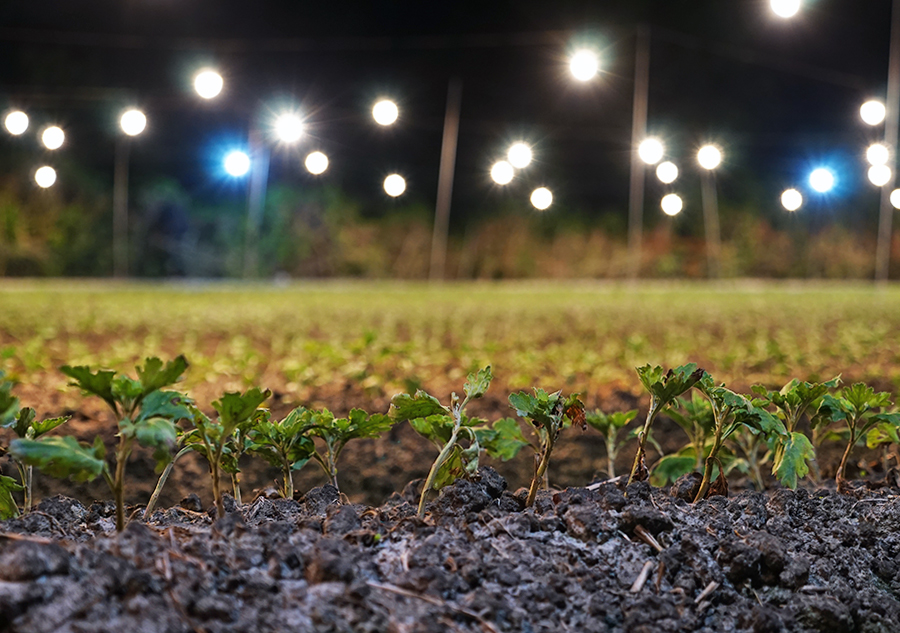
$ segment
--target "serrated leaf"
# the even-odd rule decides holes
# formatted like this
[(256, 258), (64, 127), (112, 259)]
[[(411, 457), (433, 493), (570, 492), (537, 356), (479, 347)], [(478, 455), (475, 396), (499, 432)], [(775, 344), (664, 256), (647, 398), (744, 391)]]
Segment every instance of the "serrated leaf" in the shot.
[(782, 484), (792, 489), (796, 489), (799, 479), (805, 477), (809, 471), (808, 462), (815, 458), (815, 450), (809, 439), (803, 433), (793, 432), (780, 441), (773, 465), (773, 472)]
[(144, 366), (136, 368), (142, 390), (145, 396), (153, 392), (176, 383), (188, 368), (188, 362), (182, 354), (164, 364), (158, 357), (146, 358)]
[(21, 409), (15, 419), (15, 422), (12, 428), (14, 432), (18, 437), (23, 438), (27, 437), (29, 429), (31, 429), (36, 415), (36, 412), (31, 407), (26, 407)]
[(18, 507), (12, 494), (14, 492), (22, 491), (23, 487), (16, 482), (13, 478), (0, 475), (0, 520), (6, 520), (19, 516), (19, 512)]
[(271, 391), (253, 388), (244, 393), (230, 392), (225, 394), (218, 400), (212, 403), (213, 408), (219, 413), (219, 422), (223, 427), (226, 435), (230, 435), (235, 428), (250, 420), (260, 405), (271, 395)]
[(112, 390), (112, 382), (115, 376), (115, 372), (110, 370), (99, 370), (93, 373), (88, 366), (66, 366), (60, 368), (61, 372), (73, 380), (72, 385), (79, 387), (84, 393), (97, 396), (104, 400), (116, 412), (117, 406)]
[(450, 410), (442, 405), (437, 398), (419, 389), (414, 395), (404, 394), (398, 394), (393, 397), (389, 414), (391, 418), (398, 422), (439, 415), (450, 415)]
[(67, 422), (70, 418), (70, 416), (60, 416), (62, 417), (47, 418), (38, 422), (33, 422), (31, 426), (34, 432), (34, 438), (37, 438)]
[(116, 375), (113, 379), (111, 385), (111, 389), (114, 399), (119, 403), (131, 405), (144, 394), (140, 382), (125, 375)]
[(488, 366), (474, 373), (468, 375), (467, 380), (464, 384), (464, 391), (468, 399), (476, 399), (482, 397), (488, 389), (493, 378), (490, 364)]
[(515, 457), (522, 448), (530, 445), (524, 436), (518, 422), (511, 418), (503, 418), (495, 422), (491, 428), (481, 428), (474, 431), (481, 447), (492, 457), (507, 461)]
[[(539, 405), (537, 397), (531, 395), (525, 392), (509, 394), (508, 400), (512, 408), (516, 410), (517, 415), (524, 418), (532, 418), (537, 413)], [(542, 395), (546, 396), (545, 391)]]
[(193, 416), (191, 407), (192, 402), (186, 395), (173, 391), (154, 391), (145, 396), (141, 403), (140, 411), (135, 421), (139, 422), (150, 418), (165, 418), (176, 422), (180, 420), (191, 420)]
[(444, 415), (434, 415), (426, 418), (417, 418), (409, 420), (411, 427), (418, 433), (439, 447), (444, 445), (451, 439), (454, 424), (451, 417)]
[(95, 441), (94, 446), (87, 446), (79, 443), (71, 436), (54, 436), (38, 440), (16, 439), (10, 445), (10, 453), (18, 462), (36, 467), (47, 475), (58, 478), (70, 477), (77, 482), (91, 481), (101, 475), (107, 466), (104, 460), (105, 452), (102, 442)]
[(607, 414), (598, 409), (586, 413), (586, 423), (606, 436), (611, 429), (620, 429), (627, 425), (637, 416), (638, 410), (631, 410), (627, 412), (615, 412)]
[(668, 406), (677, 397), (685, 393), (701, 380), (705, 373), (703, 369), (698, 369), (694, 362), (668, 370), (664, 375), (661, 367), (646, 365), (642, 367), (636, 368), (639, 378), (645, 387), (659, 402), (662, 407)]
[(676, 481), (680, 477), (694, 471), (697, 465), (697, 458), (693, 449), (689, 448), (677, 454), (669, 455), (665, 456), (658, 461), (652, 471), (650, 480), (652, 485), (659, 487), (665, 486), (668, 483)]

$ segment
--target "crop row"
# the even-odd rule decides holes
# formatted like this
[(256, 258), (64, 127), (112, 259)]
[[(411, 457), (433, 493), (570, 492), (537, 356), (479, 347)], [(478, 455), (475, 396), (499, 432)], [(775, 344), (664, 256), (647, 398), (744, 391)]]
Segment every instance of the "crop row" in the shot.
[[(0, 519), (19, 515), (15, 494), (22, 491), (24, 509), (33, 507), (32, 482), (34, 468), (52, 477), (89, 481), (103, 477), (115, 499), (117, 530), (125, 528), (125, 468), (136, 444), (152, 449), (160, 478), (143, 514), (149, 518), (171, 471), (181, 456), (193, 451), (207, 459), (217, 516), (225, 514), (222, 479), (228, 475), (236, 502), (241, 503), (239, 460), (243, 454), (256, 455), (281, 470), (280, 495), (294, 497), (292, 473), (313, 461), (321, 467), (332, 485), (339, 490), (337, 460), (351, 439), (379, 437), (397, 423), (408, 421), (414, 430), (434, 444), (438, 452), (422, 488), (417, 514), (424, 516), (427, 495), (462, 477), (474, 477), (482, 454), (508, 461), (528, 447), (533, 453), (535, 467), (525, 506), (531, 506), (540, 487), (546, 487), (550, 457), (561, 432), (573, 424), (594, 428), (605, 436), (609, 477), (613, 479), (616, 455), (631, 436), (639, 440), (627, 482), (649, 479), (658, 486), (695, 471), (703, 472), (693, 501), (728, 492), (726, 476), (732, 469), (747, 473), (758, 488), (764, 488), (763, 466), (767, 466), (781, 484), (793, 488), (809, 473), (819, 445), (826, 440), (843, 442), (844, 452), (835, 477), (839, 491), (844, 489), (847, 460), (855, 445), (886, 446), (890, 458), (900, 460), (900, 413), (894, 412), (890, 396), (859, 382), (840, 389), (840, 377), (824, 382), (791, 381), (777, 392), (755, 385), (750, 395), (739, 394), (716, 382), (710, 374), (691, 363), (664, 372), (663, 367), (647, 365), (637, 368), (638, 377), (651, 397), (645, 422), (628, 434), (623, 431), (637, 416), (637, 411), (619, 412), (586, 411), (578, 394), (549, 393), (539, 388), (509, 395), (509, 404), (533, 431), (529, 440), (514, 417), (490, 421), (466, 415), (467, 404), (485, 394), (493, 378), (490, 366), (468, 375), (461, 397), (453, 392), (447, 405), (423, 390), (395, 395), (387, 415), (353, 409), (345, 418), (336, 418), (330, 411), (297, 407), (279, 421), (263, 405), (272, 393), (257, 386), (242, 392), (228, 392), (212, 403), (213, 417), (206, 416), (187, 395), (172, 389), (189, 367), (183, 355), (165, 363), (154, 356), (136, 369), (137, 378), (84, 366), (63, 366), (61, 370), (82, 392), (103, 399), (116, 417), (118, 445), (110, 459), (99, 435), (90, 445), (65, 435), (47, 434), (67, 422), (65, 416), (38, 420), (32, 408), (20, 408), (11, 383), (0, 374), (0, 426), (17, 436), (5, 450), (20, 474), (20, 480), (0, 475)], [(683, 427), (689, 439), (683, 448), (646, 465), (647, 444), (663, 452), (652, 436), (653, 422), (663, 413)], [(809, 436), (800, 428), (803, 420), (809, 421)]]

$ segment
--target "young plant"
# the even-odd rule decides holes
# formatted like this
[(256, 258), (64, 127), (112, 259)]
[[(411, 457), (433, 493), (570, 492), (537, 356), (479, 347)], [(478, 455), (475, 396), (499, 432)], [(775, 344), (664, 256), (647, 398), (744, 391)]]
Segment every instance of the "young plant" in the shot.
[(586, 429), (586, 417), (583, 404), (578, 398), (578, 394), (573, 394), (566, 398), (561, 395), (561, 391), (549, 394), (542, 389), (534, 388), (534, 395), (523, 392), (509, 395), (509, 402), (519, 416), (530, 421), (534, 428), (539, 440), (539, 446), (535, 448), (535, 470), (526, 501), (526, 507), (531, 507), (534, 503), (537, 491), (544, 482), (553, 449), (561, 431), (573, 423), (579, 423)]
[(813, 428), (826, 428), (833, 423), (843, 423), (847, 429), (847, 443), (835, 477), (838, 491), (844, 491), (846, 485), (845, 474), (847, 461), (853, 448), (868, 436), (869, 432), (876, 428), (890, 436), (892, 429), (895, 436), (900, 428), (900, 413), (889, 413), (884, 410), (891, 406), (890, 395), (885, 392), (875, 393), (874, 389), (862, 383), (856, 383), (841, 390), (837, 397), (827, 394), (823, 397), (817, 412), (811, 421)]
[(763, 491), (765, 487), (761, 466), (771, 460), (771, 452), (767, 446), (769, 437), (751, 427), (741, 426), (730, 436), (728, 445), (731, 453), (735, 456), (731, 465), (749, 476), (755, 488), (759, 491)]
[(90, 481), (102, 475), (109, 486), (116, 504), (116, 526), (118, 531), (124, 529), (125, 468), (135, 444), (154, 449), (154, 459), (160, 464), (171, 460), (170, 449), (175, 444), (177, 435), (175, 421), (190, 417), (186, 397), (176, 391), (161, 391), (179, 380), (187, 367), (187, 362), (182, 355), (164, 364), (159, 358), (148, 358), (143, 366), (137, 368), (138, 380), (107, 370), (94, 371), (85, 366), (60, 368), (84, 393), (100, 397), (110, 406), (117, 420), (119, 442), (116, 450), (114, 468), (106, 460), (106, 451), (100, 436), (96, 437), (92, 445), (83, 444), (70, 437), (48, 437), (37, 439), (16, 439), (11, 443), (10, 452), (14, 459), (24, 464), (35, 467), (53, 477), (71, 477), (77, 481)]
[(205, 457), (209, 465), (213, 494), (218, 518), (226, 516), (220, 482), (222, 471), (232, 474), (236, 495), (235, 499), (240, 503), (238, 483), (234, 476), (239, 471), (238, 460), (245, 448), (245, 438), (248, 428), (256, 418), (259, 406), (271, 395), (271, 391), (252, 388), (245, 393), (229, 392), (211, 404), (218, 414), (217, 420), (212, 420), (197, 409), (192, 410), (194, 428), (185, 436), (184, 443)]
[(840, 384), (840, 376), (829, 381), (821, 383), (800, 382), (794, 378), (779, 391), (770, 391), (759, 385), (752, 387), (753, 392), (761, 397), (753, 401), (754, 406), (762, 407), (773, 406), (778, 417), (784, 425), (784, 432), (775, 434), (769, 438), (769, 445), (773, 452), (773, 472), (782, 484), (792, 489), (797, 488), (798, 480), (809, 473), (809, 462), (815, 458), (815, 450), (808, 437), (797, 429), (802, 416), (809, 410), (814, 408), (821, 398)]
[(677, 397), (685, 393), (699, 381), (704, 372), (694, 362), (664, 372), (661, 366), (651, 367), (649, 364), (635, 369), (641, 382), (650, 394), (650, 405), (646, 419), (639, 436), (639, 444), (628, 481), (628, 485), (637, 479), (641, 480), (646, 479), (648, 474), (645, 464), (645, 448), (652, 424), (659, 412), (671, 405)]
[[(496, 457), (508, 460), (527, 444), (515, 421), (498, 421), (493, 428), (488, 427), (486, 421), (466, 416), (465, 409), (469, 402), (483, 396), (492, 381), (491, 367), (483, 369), (469, 375), (464, 385), (465, 397), (461, 402), (455, 392), (451, 396), (450, 407), (442, 405), (438, 399), (421, 390), (416, 391), (414, 395), (400, 394), (393, 396), (389, 416), (396, 422), (409, 421), (412, 428), (435, 445), (440, 451), (433, 463), (423, 486), (418, 507), (418, 518), (424, 517), (427, 494), (433, 489), (438, 490), (461, 477), (474, 475), (477, 471), (480, 454), (483, 450)], [(465, 447), (460, 444), (460, 439), (467, 439), (469, 444)]]
[(706, 458), (703, 476), (699, 490), (694, 499), (694, 503), (707, 497), (710, 488), (714, 466), (718, 464), (723, 487), (727, 492), (727, 484), (724, 478), (724, 471), (718, 457), (719, 452), (725, 440), (742, 427), (748, 427), (765, 436), (779, 436), (785, 433), (784, 427), (780, 421), (764, 409), (754, 406), (750, 400), (726, 388), (722, 385), (716, 385), (710, 374), (705, 373), (697, 385), (698, 389), (709, 399), (714, 417), (714, 432), (712, 445)]
[(621, 430), (631, 422), (637, 415), (637, 409), (626, 412), (616, 412), (607, 414), (597, 409), (590, 412), (586, 412), (585, 417), (587, 424), (602, 434), (605, 438), (607, 458), (607, 474), (610, 479), (615, 478), (615, 460), (619, 451), (625, 443), (625, 440), (619, 441), (618, 437)]
[(652, 469), (651, 478), (653, 485), (662, 486), (671, 481), (673, 482), (683, 475), (702, 469), (704, 457), (708, 454), (708, 449), (714, 434), (715, 422), (711, 403), (701, 393), (693, 392), (691, 399), (679, 397), (664, 413), (679, 425), (688, 437), (689, 443), (674, 454), (663, 455)]
[(292, 499), (294, 494), (292, 471), (301, 469), (315, 454), (315, 445), (308, 432), (316, 423), (314, 412), (299, 406), (280, 421), (272, 421), (270, 411), (260, 410), (255, 421), (247, 434), (247, 452), (261, 457), (274, 467), (281, 468), (283, 481), (278, 493), (287, 499)]

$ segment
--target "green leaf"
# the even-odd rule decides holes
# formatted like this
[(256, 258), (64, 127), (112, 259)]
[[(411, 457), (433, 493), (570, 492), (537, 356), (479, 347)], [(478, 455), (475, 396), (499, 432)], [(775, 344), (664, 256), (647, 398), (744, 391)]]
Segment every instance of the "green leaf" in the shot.
[(406, 394), (397, 394), (392, 399), (389, 416), (397, 422), (422, 418), (438, 415), (450, 415), (450, 410), (442, 405), (438, 399), (419, 389), (413, 396)]
[(636, 368), (639, 378), (645, 387), (658, 401), (660, 407), (665, 407), (672, 403), (675, 398), (685, 393), (701, 380), (706, 372), (693, 363), (689, 363), (669, 370), (664, 375), (661, 367), (646, 365), (642, 367)]
[(482, 397), (488, 389), (493, 377), (490, 364), (488, 366), (474, 373), (468, 375), (467, 380), (464, 384), (464, 391), (466, 395), (470, 400)]
[(447, 415), (435, 415), (425, 418), (417, 418), (409, 420), (411, 427), (418, 433), (430, 441), (436, 444), (439, 448), (444, 446), (450, 439), (453, 431), (454, 423), (451, 417)]
[(23, 487), (12, 478), (0, 475), (0, 520), (5, 520), (17, 517), (19, 513), (17, 505), (12, 495), (13, 492), (23, 491)]
[(21, 463), (33, 466), (51, 477), (60, 478), (71, 477), (77, 482), (91, 481), (101, 475), (107, 467), (105, 460), (105, 450), (98, 436), (93, 446), (82, 445), (70, 436), (53, 436), (38, 440), (18, 439), (12, 441), (9, 451), (13, 458)]
[(60, 416), (62, 417), (48, 418), (38, 422), (32, 422), (31, 427), (33, 430), (33, 437), (37, 438), (67, 422), (71, 418), (68, 416)]
[(232, 392), (227, 393), (211, 404), (219, 414), (219, 421), (222, 425), (226, 435), (231, 435), (234, 429), (251, 419), (259, 406), (271, 395), (271, 391), (252, 388), (243, 394)]
[(514, 393), (509, 395), (508, 400), (512, 408), (516, 410), (517, 415), (524, 418), (532, 418), (537, 414), (539, 406), (537, 398), (525, 392)]
[(782, 484), (792, 489), (796, 489), (799, 479), (806, 476), (809, 471), (808, 462), (815, 458), (815, 450), (811, 442), (803, 433), (793, 432), (781, 440), (776, 451), (775, 460), (773, 464), (773, 472)]
[(29, 431), (32, 427), (36, 414), (36, 412), (31, 407), (26, 407), (21, 409), (15, 419), (15, 423), (12, 428), (14, 432), (18, 437), (23, 438), (27, 437)]
[(677, 454), (669, 455), (665, 456), (658, 461), (651, 474), (651, 484), (657, 487), (661, 487), (670, 482), (673, 482), (683, 475), (694, 471), (697, 465), (697, 456), (692, 448), (687, 448)]
[(140, 411), (135, 421), (139, 422), (151, 418), (164, 418), (176, 422), (180, 420), (191, 420), (193, 416), (191, 408), (192, 402), (190, 398), (178, 392), (172, 391), (154, 391), (145, 396), (141, 403)]
[(13, 382), (6, 379), (4, 372), (0, 371), (0, 428), (7, 428), (14, 424), (16, 419), (19, 408), (19, 400), (12, 395)]
[(479, 444), (491, 457), (498, 458), (504, 461), (514, 458), (522, 448), (530, 445), (524, 436), (518, 422), (512, 418), (503, 418), (495, 422), (491, 428), (479, 428), (474, 430)]
[(125, 409), (129, 409), (143, 394), (142, 388), (140, 382), (122, 374), (114, 376), (111, 385), (111, 389), (114, 399), (119, 403), (123, 405)]
[(637, 416), (638, 410), (631, 410), (627, 412), (615, 412), (607, 414), (598, 409), (586, 413), (586, 420), (588, 424), (605, 435), (612, 429), (620, 429), (628, 425)]
[(73, 380), (72, 385), (78, 387), (85, 393), (97, 396), (103, 399), (114, 411), (118, 410), (116, 402), (112, 389), (112, 382), (116, 372), (109, 370), (100, 370), (95, 373), (91, 371), (89, 367), (85, 366), (61, 366), (60, 371)]
[(164, 364), (158, 357), (147, 358), (143, 367), (136, 368), (144, 396), (177, 382), (188, 368), (188, 363), (183, 354)]

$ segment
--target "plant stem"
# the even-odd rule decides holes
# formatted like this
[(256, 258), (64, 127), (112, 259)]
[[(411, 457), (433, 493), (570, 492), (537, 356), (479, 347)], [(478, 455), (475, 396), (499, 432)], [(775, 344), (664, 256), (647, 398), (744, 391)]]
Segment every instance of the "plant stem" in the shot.
[(853, 448), (858, 440), (856, 433), (855, 425), (850, 425), (850, 437), (846, 448), (842, 456), (835, 479), (838, 492), (841, 492), (845, 485), (845, 473), (846, 465)]
[(220, 481), (218, 465), (216, 462), (210, 465), (214, 498), (217, 514), (217, 518), (222, 518), (225, 514), (225, 510), (220, 487)]
[(611, 479), (615, 478), (615, 462), (616, 450), (615, 441), (618, 430), (616, 429), (610, 428), (606, 438), (607, 458), (608, 463), (607, 468), (608, 478)]
[(659, 407), (659, 403), (655, 396), (651, 396), (651, 402), (647, 417), (642, 431), (639, 437), (639, 444), (627, 484), (629, 485), (633, 482), (645, 450), (645, 446), (651, 425), (657, 414)]
[(232, 485), (233, 491), (233, 496), (237, 505), (239, 506), (242, 505), (242, 501), (240, 485), (240, 473), (236, 472), (231, 474)]
[(706, 459), (704, 473), (699, 490), (693, 501), (695, 503), (704, 498), (709, 490), (713, 470), (716, 460), (716, 456), (722, 444), (722, 437), (724, 418), (726, 414), (717, 410), (714, 405), (713, 409), (716, 427), (714, 442), (709, 454)]
[(124, 531), (125, 523), (124, 482), (125, 467), (131, 448), (131, 442), (124, 437), (121, 437), (116, 456), (116, 466), (113, 484), (113, 491), (116, 508), (116, 528), (118, 532)]
[(161, 475), (144, 512), (144, 519), (146, 520), (152, 515), (162, 490), (170, 474), (174, 467), (175, 463), (178, 459), (192, 450), (192, 447), (184, 447), (177, 453), (169, 464), (168, 463)]
[(529, 491), (525, 506), (527, 508), (533, 506), (540, 483), (543, 481), (548, 467), (554, 443), (553, 436), (549, 432), (547, 435), (547, 443), (542, 453), (540, 462), (535, 472)]
[(290, 466), (288, 464), (284, 464), (283, 469), (283, 477), (284, 481), (283, 486), (283, 497), (287, 499), (293, 499), (294, 493), (294, 488)]
[(451, 436), (448, 441), (442, 449), (432, 466), (427, 477), (422, 490), (418, 507), (417, 515), (419, 519), (423, 519), (425, 512), (425, 504), (427, 494), (433, 485), (434, 480), (441, 466), (446, 460), (456, 443), (462, 419), (457, 416)]

